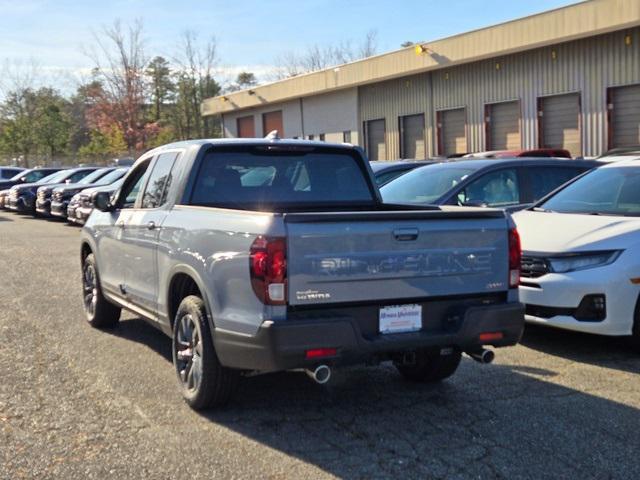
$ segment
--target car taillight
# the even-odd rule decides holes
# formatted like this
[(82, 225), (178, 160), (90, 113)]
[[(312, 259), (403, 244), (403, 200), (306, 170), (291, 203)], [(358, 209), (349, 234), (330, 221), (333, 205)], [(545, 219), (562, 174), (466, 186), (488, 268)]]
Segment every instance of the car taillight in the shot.
[(520, 273), (522, 256), (520, 238), (516, 228), (509, 229), (509, 288), (517, 288), (520, 283)]
[(265, 237), (259, 236), (253, 242), (250, 249), (250, 265), (251, 281), (253, 289), (258, 298), (265, 304), (270, 305), (286, 305), (286, 243), (284, 238), (278, 237)]

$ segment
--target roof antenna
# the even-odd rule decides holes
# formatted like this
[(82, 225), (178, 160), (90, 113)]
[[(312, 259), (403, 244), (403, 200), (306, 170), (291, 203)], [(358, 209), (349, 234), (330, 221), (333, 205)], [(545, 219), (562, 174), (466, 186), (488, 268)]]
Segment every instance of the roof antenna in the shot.
[(264, 138), (268, 140), (279, 140), (280, 138), (278, 134), (278, 130), (273, 130), (267, 134)]

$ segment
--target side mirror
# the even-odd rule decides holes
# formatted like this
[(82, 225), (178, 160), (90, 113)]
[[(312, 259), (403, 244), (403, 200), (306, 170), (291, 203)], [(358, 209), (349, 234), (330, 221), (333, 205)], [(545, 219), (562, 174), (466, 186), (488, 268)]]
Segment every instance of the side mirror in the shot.
[(111, 202), (111, 198), (109, 192), (96, 192), (93, 196), (92, 200), (94, 208), (100, 211), (104, 212), (108, 212), (114, 210), (113, 206)]

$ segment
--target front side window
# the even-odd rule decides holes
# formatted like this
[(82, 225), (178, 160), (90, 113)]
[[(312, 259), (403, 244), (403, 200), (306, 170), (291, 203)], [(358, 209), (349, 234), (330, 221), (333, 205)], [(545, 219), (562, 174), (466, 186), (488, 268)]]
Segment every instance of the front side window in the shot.
[(298, 208), (346, 205), (372, 205), (375, 201), (366, 177), (359, 164), (360, 158), (348, 151), (317, 147), (292, 150), (272, 151), (265, 147), (250, 148), (241, 147), (212, 151), (205, 157), (198, 173), (191, 199), (191, 204), (211, 206), (223, 206), (242, 209), (260, 209)]
[(139, 164), (133, 172), (127, 178), (120, 193), (118, 203), (118, 208), (122, 209), (133, 208), (135, 207), (136, 201), (143, 185), (146, 179), (146, 175), (150, 161), (149, 159)]
[(488, 173), (475, 180), (462, 190), (458, 196), (458, 203), (462, 205), (479, 205), (493, 207), (501, 207), (520, 204), (519, 183), (516, 169), (503, 169)]
[(178, 153), (172, 152), (162, 154), (158, 156), (151, 173), (142, 200), (142, 208), (157, 208), (163, 205), (166, 201), (167, 194), (172, 181), (172, 175), (171, 171)]

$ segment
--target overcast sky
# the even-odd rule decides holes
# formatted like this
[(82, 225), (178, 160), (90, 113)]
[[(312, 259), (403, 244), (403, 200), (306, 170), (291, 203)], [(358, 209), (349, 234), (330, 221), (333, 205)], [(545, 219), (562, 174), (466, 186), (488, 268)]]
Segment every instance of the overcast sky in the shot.
[(237, 0), (233, 1), (157, 0), (78, 1), (62, 0), (0, 0), (0, 61), (19, 62), (34, 60), (45, 72), (49, 72), (54, 83), (64, 82), (64, 73), (90, 70), (92, 63), (83, 53), (83, 46), (92, 43), (92, 33), (119, 18), (124, 22), (138, 18), (144, 21), (146, 50), (149, 56), (162, 55), (169, 57), (175, 53), (178, 38), (183, 30), (190, 29), (200, 32), (202, 40), (213, 34), (217, 38), (220, 70), (231, 72), (245, 69), (262, 75), (273, 67), (275, 57), (287, 51), (303, 51), (307, 45), (322, 45), (351, 40), (356, 44), (372, 28), (378, 32), (378, 52), (394, 50), (404, 41), (428, 41), (563, 6), (576, 2), (556, 0), (403, 0), (388, 1), (374, 0)]

